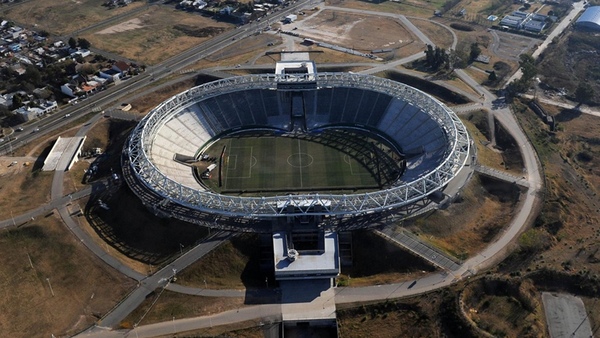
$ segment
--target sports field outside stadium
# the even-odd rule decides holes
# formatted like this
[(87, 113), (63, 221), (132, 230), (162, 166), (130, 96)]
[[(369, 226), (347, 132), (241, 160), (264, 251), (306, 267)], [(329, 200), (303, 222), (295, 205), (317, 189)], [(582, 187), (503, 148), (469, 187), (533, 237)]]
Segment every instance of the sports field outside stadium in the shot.
[[(319, 142), (320, 138), (305, 138), (268, 135), (266, 136), (242, 136), (222, 138), (203, 152), (212, 156), (219, 156), (224, 148), (222, 166), (213, 171), (209, 179), (201, 179), (201, 183), (211, 190), (219, 193), (232, 194), (270, 195), (283, 192), (345, 192), (373, 191), (381, 188), (381, 176), (373, 162), (377, 162), (379, 154), (375, 151), (355, 152), (342, 146), (325, 142)], [(203, 171), (201, 165), (199, 172)]]

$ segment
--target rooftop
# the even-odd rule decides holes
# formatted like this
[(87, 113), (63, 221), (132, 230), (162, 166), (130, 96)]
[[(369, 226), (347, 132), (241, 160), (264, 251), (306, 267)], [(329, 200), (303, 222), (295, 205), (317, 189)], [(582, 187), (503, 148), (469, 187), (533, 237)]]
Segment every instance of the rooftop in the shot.
[(280, 280), (284, 279), (321, 278), (334, 277), (339, 274), (339, 268), (338, 239), (336, 232), (325, 232), (321, 238), (323, 250), (310, 250), (295, 252), (294, 258), (291, 258), (290, 250), (294, 249), (292, 248), (288, 238), (289, 234), (285, 232), (275, 232), (272, 237), (273, 241), (275, 274), (276, 279)]

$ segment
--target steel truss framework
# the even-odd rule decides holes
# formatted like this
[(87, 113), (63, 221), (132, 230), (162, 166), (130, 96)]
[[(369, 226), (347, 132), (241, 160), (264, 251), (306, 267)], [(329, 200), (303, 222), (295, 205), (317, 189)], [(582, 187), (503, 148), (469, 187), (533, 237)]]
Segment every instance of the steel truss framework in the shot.
[(203, 212), (217, 213), (225, 216), (266, 218), (296, 215), (321, 215), (344, 216), (366, 215), (408, 206), (443, 188), (463, 167), (468, 157), (470, 144), (468, 133), (465, 127), (453, 111), (429, 95), (412, 87), (393, 81), (372, 76), (347, 73), (319, 73), (315, 75), (318, 87), (343, 87), (363, 89), (386, 94), (410, 103), (429, 115), (431, 119), (437, 123), (446, 134), (447, 146), (442, 160), (433, 170), (421, 174), (411, 182), (398, 181), (387, 189), (369, 193), (336, 195), (332, 194), (309, 194), (263, 197), (249, 197), (229, 196), (187, 187), (166, 176), (152, 163), (150, 155), (154, 137), (162, 126), (186, 107), (211, 97), (251, 89), (266, 89), (277, 90), (277, 83), (287, 81), (274, 74), (252, 75), (223, 79), (192, 88), (165, 101), (150, 112), (133, 130), (125, 147), (126, 155), (130, 166), (139, 181), (166, 199), (189, 208)]

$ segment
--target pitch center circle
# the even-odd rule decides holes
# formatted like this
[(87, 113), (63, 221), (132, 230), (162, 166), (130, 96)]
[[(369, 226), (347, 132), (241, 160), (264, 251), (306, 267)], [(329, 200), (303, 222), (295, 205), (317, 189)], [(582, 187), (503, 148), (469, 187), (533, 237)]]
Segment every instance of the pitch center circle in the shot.
[(308, 154), (304, 153), (294, 153), (287, 158), (287, 162), (290, 166), (294, 167), (299, 168), (310, 166), (313, 162), (314, 160), (312, 156)]

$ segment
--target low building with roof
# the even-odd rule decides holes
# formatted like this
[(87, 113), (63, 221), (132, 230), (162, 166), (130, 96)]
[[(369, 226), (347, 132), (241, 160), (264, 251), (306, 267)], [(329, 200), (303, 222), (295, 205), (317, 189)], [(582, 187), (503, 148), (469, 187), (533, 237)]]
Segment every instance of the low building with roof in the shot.
[(534, 20), (530, 20), (523, 24), (523, 29), (532, 32), (536, 33), (540, 33), (546, 26), (546, 23), (542, 21)]
[(29, 107), (23, 106), (13, 111), (19, 118), (21, 121), (26, 122), (36, 118), (44, 114), (44, 110), (38, 107)]
[(521, 17), (517, 16), (507, 15), (500, 21), (500, 25), (503, 26), (519, 29), (523, 20)]
[(576, 22), (575, 25), (578, 28), (588, 30), (596, 31), (600, 31), (600, 6), (593, 6), (586, 9)]

